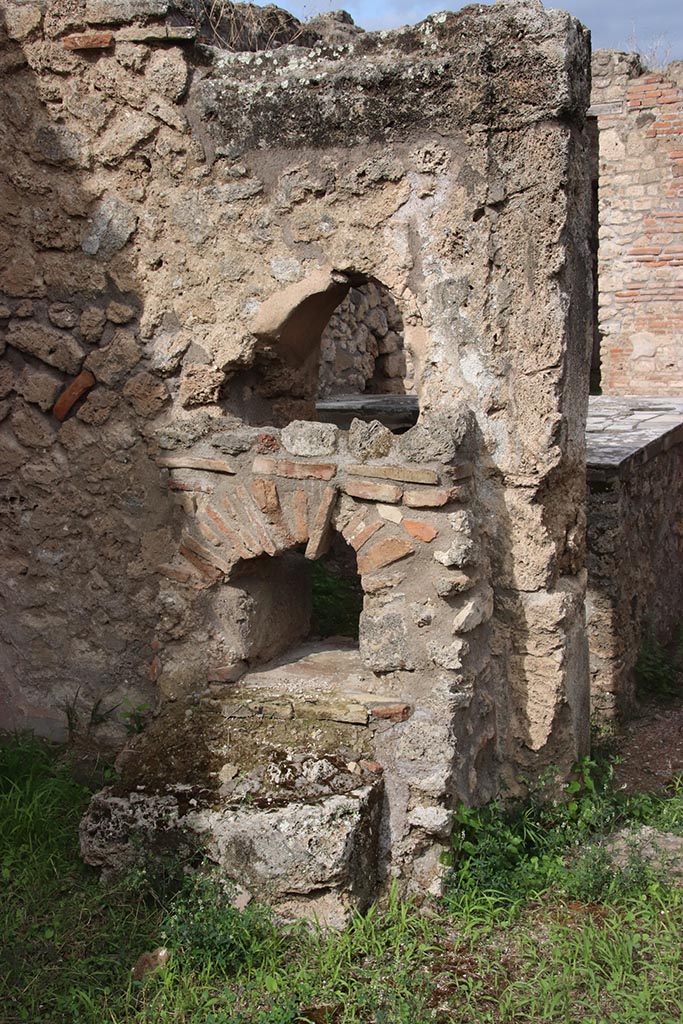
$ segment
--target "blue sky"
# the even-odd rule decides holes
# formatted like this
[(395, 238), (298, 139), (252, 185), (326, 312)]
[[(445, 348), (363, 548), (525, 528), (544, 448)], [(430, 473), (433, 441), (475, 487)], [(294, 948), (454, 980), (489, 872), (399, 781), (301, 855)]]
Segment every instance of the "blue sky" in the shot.
[[(567, 0), (563, 3), (546, 3), (546, 7), (563, 7), (578, 17), (591, 29), (594, 48), (605, 47), (630, 50), (634, 49), (633, 40), (637, 39), (640, 51), (646, 53), (654, 46), (659, 57), (669, 60), (683, 59), (683, 0)], [(456, 1), (450, 5), (434, 0), (350, 0), (345, 2), (321, 0), (279, 0), (280, 4), (302, 19), (310, 18), (314, 14), (342, 7), (350, 12), (357, 24), (367, 29), (391, 28), (420, 21), (429, 14), (444, 9), (458, 9), (463, 5)], [(480, 0), (487, 4), (493, 0)]]

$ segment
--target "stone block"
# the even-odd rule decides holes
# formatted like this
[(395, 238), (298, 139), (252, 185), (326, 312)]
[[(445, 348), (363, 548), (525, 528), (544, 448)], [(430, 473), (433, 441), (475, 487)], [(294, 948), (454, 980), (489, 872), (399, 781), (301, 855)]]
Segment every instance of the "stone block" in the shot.
[(11, 321), (6, 332), (7, 343), (20, 351), (28, 354), (53, 367), (66, 373), (75, 374), (79, 372), (85, 355), (84, 351), (73, 336), (65, 332), (60, 332), (32, 321)]
[(390, 537), (377, 542), (358, 557), (358, 568), (361, 573), (370, 573), (394, 563), (413, 554), (416, 550), (411, 543), (399, 537)]
[(254, 460), (251, 471), (255, 474), (274, 475), (292, 479), (306, 479), (329, 480), (336, 475), (337, 468), (335, 463), (309, 463), (299, 462), (283, 459), (277, 459), (266, 456), (257, 456)]
[(106, 317), (109, 321), (118, 325), (126, 324), (135, 318), (135, 311), (133, 307), (124, 303), (118, 302), (111, 302), (107, 304), (106, 313)]
[(482, 582), (473, 590), (467, 592), (461, 600), (460, 605), (455, 612), (451, 627), (454, 633), (469, 632), (490, 619), (493, 614), (494, 606), (494, 597), (492, 589), (487, 582)]
[(33, 407), (21, 402), (15, 405), (10, 417), (10, 426), (18, 442), (28, 448), (46, 449), (53, 444), (56, 439), (56, 435), (53, 425), (48, 418), (44, 416)]
[(429, 646), (429, 652), (434, 663), (440, 667), (453, 671), (461, 671), (463, 667), (463, 660), (466, 656), (469, 650), (469, 646), (466, 640), (458, 638), (447, 644), (440, 642), (432, 642)]
[(96, 255), (105, 261), (124, 247), (137, 228), (138, 217), (129, 204), (114, 197), (107, 197), (96, 206), (90, 219), (89, 230), (82, 242), (82, 248), (85, 253), (92, 256)]
[(101, 386), (90, 394), (76, 412), (76, 417), (83, 422), (96, 426), (100, 426), (106, 422), (119, 401), (119, 397), (116, 393)]
[(120, 384), (128, 374), (140, 361), (142, 352), (134, 335), (129, 331), (120, 328), (115, 333), (110, 342), (105, 348), (92, 351), (85, 361), (84, 368), (92, 372), (98, 381), (109, 386)]
[(388, 503), (397, 503), (401, 500), (402, 488), (396, 484), (386, 483), (379, 483), (373, 480), (353, 479), (347, 479), (343, 485), (344, 492), (350, 496), (372, 501)]
[(33, 145), (38, 159), (47, 163), (60, 167), (83, 169), (89, 168), (91, 162), (91, 153), (86, 137), (82, 134), (71, 131), (62, 125), (54, 124), (48, 124), (37, 128), (33, 137)]
[(187, 86), (189, 74), (188, 66), (183, 53), (176, 49), (160, 49), (153, 53), (145, 70), (145, 80), (148, 84), (152, 92), (159, 93), (173, 103), (177, 102), (182, 96)]
[(79, 399), (89, 391), (96, 383), (94, 375), (89, 370), (83, 370), (62, 392), (54, 405), (52, 412), (54, 416), (58, 421), (63, 422), (68, 414)]
[(170, 397), (165, 383), (147, 371), (136, 374), (127, 381), (123, 389), (123, 394), (131, 403), (137, 415), (148, 418), (157, 414)]
[(201, 470), (223, 474), (234, 475), (236, 471), (234, 465), (226, 460), (212, 457), (197, 456), (190, 454), (181, 454), (172, 456), (164, 456), (157, 458), (157, 464), (162, 468), (173, 470), (187, 469), (192, 470)]
[(337, 448), (339, 429), (334, 425), (329, 423), (302, 421), (292, 421), (281, 433), (282, 446), (291, 454), (303, 457), (316, 457), (334, 454)]
[(167, 14), (169, 7), (169, 0), (86, 0), (85, 9), (85, 19), (90, 24), (111, 24), (141, 21), (153, 18), (160, 18)]
[(386, 505), (379, 503), (375, 506), (378, 515), (386, 521), (396, 524), (400, 524), (403, 518), (403, 514), (400, 509), (394, 505)]
[(150, 24), (145, 26), (136, 25), (118, 29), (116, 33), (116, 42), (144, 43), (153, 44), (161, 42), (190, 43), (197, 37), (197, 29), (189, 25)]
[(221, 388), (225, 380), (225, 374), (217, 368), (203, 364), (187, 364), (180, 383), (179, 396), (181, 405), (187, 408), (214, 403), (218, 399)]
[(393, 447), (396, 439), (392, 432), (379, 421), (374, 420), (367, 423), (361, 420), (353, 419), (350, 426), (347, 441), (350, 451), (354, 456), (362, 461), (384, 457), (389, 454)]
[(372, 614), (363, 610), (360, 617), (359, 641), (360, 655), (364, 665), (376, 672), (410, 670), (414, 669), (414, 645), (409, 638), (403, 615), (396, 611), (384, 610), (378, 614)]
[(22, 1), (21, 3), (9, 2), (3, 6), (4, 26), (9, 38), (20, 41), (25, 39), (41, 25), (42, 13), (40, 3), (34, 4), (26, 3)]
[(58, 302), (49, 304), (47, 311), (49, 320), (55, 327), (63, 329), (69, 329), (77, 326), (79, 319), (78, 311), (76, 307), (70, 303)]
[(90, 306), (85, 309), (80, 316), (79, 327), (81, 336), (86, 342), (95, 343), (99, 340), (103, 332), (106, 322), (105, 312), (98, 307)]
[(475, 573), (469, 573), (456, 569), (452, 569), (446, 577), (446, 575), (437, 577), (434, 581), (434, 587), (439, 597), (446, 598), (459, 594), (471, 589), (478, 581), (479, 576)]
[(358, 476), (378, 479), (421, 484), (437, 484), (439, 480), (438, 473), (434, 470), (404, 465), (381, 465), (373, 466), (366, 464), (362, 465), (349, 465), (346, 472), (352, 476)]
[(0, 363), (0, 399), (4, 399), (14, 390), (15, 376), (12, 366), (5, 360)]
[(149, 138), (158, 127), (158, 122), (151, 117), (126, 108), (120, 112), (99, 137), (94, 151), (97, 158), (101, 163), (107, 166), (116, 166), (123, 160), (142, 142)]
[(28, 403), (37, 405), (44, 412), (50, 409), (63, 386), (63, 378), (59, 375), (48, 370), (35, 369), (27, 366), (17, 379), (14, 388)]

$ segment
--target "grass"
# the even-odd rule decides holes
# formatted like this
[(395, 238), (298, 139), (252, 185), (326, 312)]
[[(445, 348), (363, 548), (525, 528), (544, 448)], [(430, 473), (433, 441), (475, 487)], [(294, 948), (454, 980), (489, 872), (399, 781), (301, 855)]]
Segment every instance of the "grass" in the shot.
[[(524, 806), (458, 810), (455, 821), (451, 878), (446, 896), (423, 912), (392, 894), (385, 904), (353, 919), (344, 933), (323, 934), (302, 927), (276, 928), (267, 908), (252, 905), (241, 913), (230, 904), (230, 893), (207, 874), (139, 873), (108, 891), (78, 858), (77, 826), (90, 793), (74, 781), (63, 752), (28, 739), (13, 739), (0, 747), (0, 870), (1, 874), (0, 1021), (4, 1024), (303, 1024), (529, 1024), (546, 1021), (570, 1024), (676, 1024), (683, 1019), (682, 891), (634, 856), (622, 870), (609, 863), (595, 839), (629, 822), (646, 822), (683, 835), (683, 787), (675, 784), (666, 795), (627, 797), (613, 789), (609, 771), (587, 761), (577, 772), (562, 801), (547, 800), (541, 787)], [(136, 982), (130, 970), (141, 952), (165, 944), (173, 951), (169, 966)]]

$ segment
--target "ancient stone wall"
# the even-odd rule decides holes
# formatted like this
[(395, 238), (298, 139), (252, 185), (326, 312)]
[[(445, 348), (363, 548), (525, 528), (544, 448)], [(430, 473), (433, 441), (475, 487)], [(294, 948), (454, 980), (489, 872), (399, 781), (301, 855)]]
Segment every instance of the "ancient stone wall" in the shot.
[(683, 350), (679, 341), (683, 327), (683, 62), (674, 62), (662, 71), (647, 72), (637, 55), (601, 50), (593, 55), (592, 114), (597, 117), (599, 130), (599, 329), (601, 336), (602, 390), (608, 394), (683, 394)]
[[(453, 800), (481, 801), (552, 763), (566, 769), (587, 744), (587, 650), (584, 621), (585, 425), (591, 321), (589, 160), (584, 115), (588, 100), (588, 35), (574, 19), (530, 0), (438, 16), (393, 34), (353, 33), (345, 44), (310, 41), (257, 52), (229, 52), (199, 44), (191, 10), (164, 0), (6, 4), (2, 45), (2, 366), (2, 725), (29, 725), (53, 735), (75, 727), (95, 738), (138, 722), (141, 705), (155, 705), (157, 718), (127, 754), (124, 791), (106, 795), (84, 832), (88, 858), (106, 866), (139, 826), (174, 820), (203, 834), (211, 818), (215, 857), (234, 873), (235, 850), (282, 845), (282, 813), (308, 851), (322, 842), (320, 862), (294, 900), (364, 901), (391, 872), (422, 890), (435, 882)], [(346, 296), (380, 283), (398, 309), (420, 409), (419, 423), (399, 438), (377, 423), (342, 431), (314, 422), (322, 332)], [(288, 664), (309, 626), (309, 562), (324, 552), (335, 529), (357, 548), (364, 595), (359, 648), (350, 677), (311, 670), (266, 684), (258, 672), (274, 656)], [(291, 873), (278, 885), (265, 851), (246, 860), (266, 867), (250, 883), (292, 900)], [(245, 719), (251, 746), (239, 747), (234, 721)], [(254, 802), (250, 830), (241, 811), (246, 791)]]
[(595, 717), (605, 720), (633, 709), (635, 702), (635, 667), (644, 644), (650, 639), (665, 645), (675, 640), (683, 620), (683, 514), (680, 497), (683, 486), (683, 404), (681, 400), (592, 397), (589, 421), (588, 470), (588, 586), (587, 617), (590, 650), (592, 707)]
[(406, 355), (403, 322), (398, 307), (388, 291), (380, 285), (370, 282), (364, 286), (353, 288), (334, 312), (321, 337), (318, 397), (334, 395), (385, 394), (414, 394), (414, 368)]

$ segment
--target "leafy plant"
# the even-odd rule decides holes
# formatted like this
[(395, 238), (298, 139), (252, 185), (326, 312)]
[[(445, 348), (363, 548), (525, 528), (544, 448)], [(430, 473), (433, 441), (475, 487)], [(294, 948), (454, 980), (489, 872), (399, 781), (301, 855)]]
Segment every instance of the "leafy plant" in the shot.
[(121, 717), (124, 722), (126, 731), (130, 735), (136, 735), (142, 732), (149, 717), (151, 709), (151, 705), (144, 703), (133, 705), (127, 699), (123, 701), (126, 710), (121, 713)]
[(272, 941), (277, 934), (273, 928), (271, 916), (263, 906), (255, 905), (239, 911), (234, 905), (235, 888), (212, 873), (199, 872), (188, 877), (183, 888), (173, 902), (172, 907), (164, 919), (162, 937), (167, 944), (180, 950), (187, 962), (203, 964), (210, 960), (216, 970), (227, 975), (261, 954), (261, 946)]

